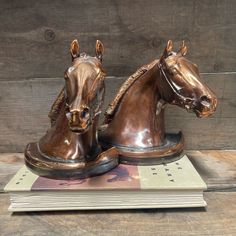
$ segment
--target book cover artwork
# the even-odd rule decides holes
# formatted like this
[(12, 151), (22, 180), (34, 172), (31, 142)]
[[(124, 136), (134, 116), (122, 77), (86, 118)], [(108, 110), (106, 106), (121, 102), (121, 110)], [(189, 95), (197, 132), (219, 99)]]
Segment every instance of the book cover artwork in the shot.
[(167, 164), (148, 166), (144, 166), (120, 165), (106, 174), (85, 179), (69, 180), (60, 180), (44, 178), (36, 175), (23, 166), (13, 178), (5, 187), (5, 191), (28, 191), (51, 190), (49, 191), (58, 190), (98, 190), (121, 189), (161, 189), (159, 190), (168, 189), (206, 189), (206, 185), (192, 165), (186, 155), (183, 158), (177, 161)]

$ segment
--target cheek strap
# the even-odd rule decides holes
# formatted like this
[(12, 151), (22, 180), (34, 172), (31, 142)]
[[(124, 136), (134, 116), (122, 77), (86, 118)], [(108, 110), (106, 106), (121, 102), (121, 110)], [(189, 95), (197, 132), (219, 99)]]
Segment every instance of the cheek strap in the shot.
[(180, 94), (178, 90), (175, 86), (171, 80), (171, 79), (168, 78), (161, 64), (159, 63), (158, 62), (158, 67), (161, 73), (170, 87), (171, 87), (172, 90), (180, 100), (181, 101), (187, 105), (184, 105), (189, 107), (189, 109), (193, 107), (195, 102), (196, 101), (192, 98), (183, 96), (184, 95)]

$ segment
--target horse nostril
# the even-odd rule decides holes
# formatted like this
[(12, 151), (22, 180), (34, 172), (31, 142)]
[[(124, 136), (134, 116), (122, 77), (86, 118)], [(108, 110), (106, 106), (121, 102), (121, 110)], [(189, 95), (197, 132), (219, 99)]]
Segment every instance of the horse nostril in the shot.
[(205, 95), (204, 95), (200, 97), (200, 102), (203, 106), (210, 107), (211, 105), (211, 99), (209, 98)]
[(80, 117), (83, 119), (89, 119), (90, 117), (90, 111), (88, 107), (84, 107), (80, 113)]
[(205, 95), (204, 95), (200, 97), (200, 101), (204, 101), (209, 102), (209, 98)]

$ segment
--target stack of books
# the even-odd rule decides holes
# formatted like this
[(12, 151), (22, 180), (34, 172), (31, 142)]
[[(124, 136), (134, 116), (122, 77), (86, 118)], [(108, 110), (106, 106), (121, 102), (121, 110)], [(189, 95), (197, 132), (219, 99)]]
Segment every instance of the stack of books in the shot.
[(203, 192), (206, 188), (206, 185), (193, 166), (186, 155), (177, 161), (167, 164), (147, 166), (139, 166), (125, 165), (121, 164), (116, 168), (106, 174), (86, 179), (72, 180), (58, 180), (39, 177), (23, 166), (10, 181), (5, 187), (5, 191), (10, 193), (10, 203), (9, 211), (39, 211), (62, 210), (83, 210), (106, 209), (127, 209), (150, 208), (165, 208), (200, 207), (206, 206), (203, 196)]

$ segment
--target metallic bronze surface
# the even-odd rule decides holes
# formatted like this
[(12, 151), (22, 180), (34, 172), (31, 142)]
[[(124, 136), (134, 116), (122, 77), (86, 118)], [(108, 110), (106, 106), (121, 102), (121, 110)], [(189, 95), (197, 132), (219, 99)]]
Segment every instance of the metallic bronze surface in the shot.
[(104, 49), (103, 44), (97, 40), (95, 49), (96, 57), (92, 57), (84, 53), (79, 54), (79, 45), (76, 39), (71, 44), (72, 65), (65, 71), (65, 86), (60, 93), (52, 106), (49, 116), (51, 120), (51, 127), (43, 137), (36, 143), (31, 143), (27, 145), (25, 152), (25, 161), (27, 166), (36, 173), (43, 176), (54, 178), (81, 178), (101, 174), (108, 171), (118, 165), (118, 153), (115, 148), (102, 152), (97, 139), (97, 132), (98, 118), (101, 111), (101, 107), (104, 97), (105, 86), (104, 83), (105, 74), (102, 68), (102, 57)]
[(184, 146), (184, 140), (181, 134), (177, 135), (168, 135), (165, 133), (164, 118), (164, 109), (167, 104), (172, 104), (193, 112), (199, 117), (208, 117), (216, 110), (217, 102), (216, 96), (207, 85), (200, 81), (200, 77), (197, 65), (186, 59), (187, 48), (183, 41), (178, 53), (172, 51), (173, 46), (172, 41), (168, 41), (167, 45), (159, 61), (155, 60), (149, 64), (142, 67), (127, 79), (120, 89), (115, 99), (111, 102), (106, 111), (104, 125), (99, 133), (99, 140), (103, 147), (107, 148), (113, 146), (117, 147), (121, 156), (120, 158), (121, 162), (129, 164), (156, 164), (167, 161), (171, 161), (171, 156), (174, 160), (182, 151)]

